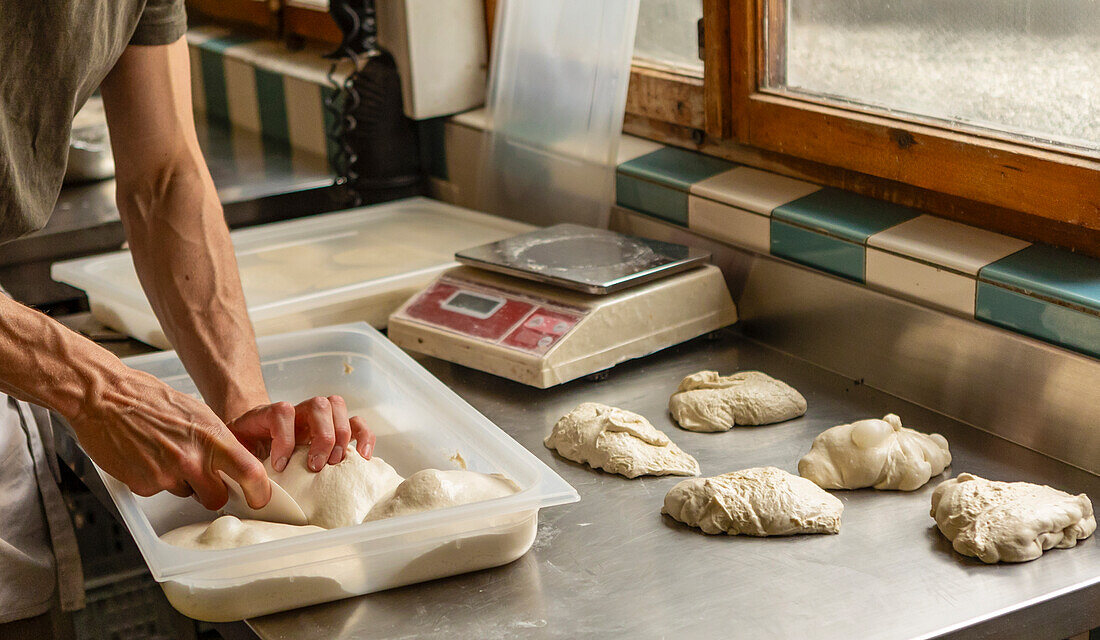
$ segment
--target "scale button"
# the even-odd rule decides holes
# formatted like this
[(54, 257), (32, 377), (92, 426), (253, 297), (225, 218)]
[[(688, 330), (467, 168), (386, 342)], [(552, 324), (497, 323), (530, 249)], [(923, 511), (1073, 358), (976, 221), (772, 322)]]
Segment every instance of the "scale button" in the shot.
[(560, 321), (554, 325), (553, 330), (552, 328), (553, 333), (560, 334), (564, 332), (569, 328), (569, 324), (563, 321)]
[(537, 345), (540, 347), (547, 347), (553, 342), (554, 338), (550, 336), (544, 336), (538, 340)]
[(544, 324), (545, 318), (541, 316), (535, 316), (528, 321), (527, 326), (533, 328), (539, 327)]

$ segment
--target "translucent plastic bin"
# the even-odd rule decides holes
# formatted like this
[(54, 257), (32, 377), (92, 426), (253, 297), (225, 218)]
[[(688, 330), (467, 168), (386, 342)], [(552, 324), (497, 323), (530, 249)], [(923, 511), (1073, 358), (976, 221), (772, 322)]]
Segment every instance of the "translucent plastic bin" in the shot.
[[(535, 538), (538, 508), (578, 501), (578, 493), (541, 461), (489, 421), (370, 326), (360, 323), (267, 337), (258, 340), (265, 379), (273, 398), (295, 402), (314, 395), (341, 394), (352, 413), (364, 416), (378, 437), (375, 451), (405, 477), (422, 468), (456, 469), (456, 452), (472, 471), (501, 473), (517, 483), (522, 491), (507, 497), (378, 521), (230, 550), (214, 551), (188, 550), (163, 543), (157, 535), (186, 524), (212, 520), (214, 515), (193, 500), (179, 498), (164, 492), (148, 499), (136, 496), (102, 470), (98, 470), (152, 573), (175, 608), (192, 618), (216, 622), (246, 618), (505, 564), (525, 554)], [(188, 394), (197, 392), (174, 353), (166, 352), (125, 359), (127, 365), (151, 373)]]
[[(535, 227), (420, 197), (238, 230), (231, 232), (250, 316), (258, 336), (357, 321), (384, 328), (389, 314), (441, 272), (456, 265), (452, 258), (456, 251), (530, 231)], [(128, 250), (53, 264), (52, 278), (86, 291), (93, 316), (105, 325), (159, 348), (171, 348), (140, 286)]]

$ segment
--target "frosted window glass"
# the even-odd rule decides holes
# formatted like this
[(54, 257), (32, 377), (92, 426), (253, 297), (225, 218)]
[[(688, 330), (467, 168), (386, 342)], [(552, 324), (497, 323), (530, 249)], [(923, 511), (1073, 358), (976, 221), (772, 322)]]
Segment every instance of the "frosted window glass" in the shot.
[(950, 123), (981, 127), (1031, 139), (1079, 148), (1094, 154), (1100, 151), (1100, 22), (1100, 2), (1087, 0), (787, 0), (786, 42), (770, 42), (772, 88)]
[(634, 55), (636, 60), (672, 67), (689, 74), (702, 76), (703, 66), (698, 54), (697, 21), (702, 18), (702, 0), (641, 0), (635, 42)]

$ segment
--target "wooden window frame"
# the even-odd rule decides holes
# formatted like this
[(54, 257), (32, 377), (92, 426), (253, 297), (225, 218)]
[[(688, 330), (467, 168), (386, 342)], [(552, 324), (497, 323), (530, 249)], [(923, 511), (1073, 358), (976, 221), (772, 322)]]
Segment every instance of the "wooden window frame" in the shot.
[[(865, 174), (960, 198), (1100, 232), (1100, 161), (1084, 155), (1013, 141), (991, 134), (961, 131), (798, 97), (762, 91), (758, 88), (769, 67), (763, 34), (765, 10), (778, 8), (766, 24), (778, 34), (783, 0), (729, 0), (732, 137), (737, 143)], [(771, 69), (781, 68), (780, 61), (772, 61)]]
[(730, 110), (731, 86), (729, 43), (729, 0), (703, 0), (703, 12), (704, 70), (702, 78), (678, 72), (673, 69), (636, 60), (632, 65), (625, 112), (631, 116), (693, 129), (695, 139), (702, 139), (703, 134), (718, 138), (727, 138), (731, 132)]

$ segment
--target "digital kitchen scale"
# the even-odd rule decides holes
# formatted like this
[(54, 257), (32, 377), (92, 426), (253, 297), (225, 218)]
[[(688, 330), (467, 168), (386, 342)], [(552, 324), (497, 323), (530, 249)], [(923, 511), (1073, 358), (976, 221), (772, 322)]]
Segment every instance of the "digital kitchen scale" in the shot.
[(459, 252), (455, 258), (466, 266), (450, 269), (390, 316), (388, 335), (399, 346), (543, 389), (610, 368), (621, 362), (640, 357), (734, 323), (738, 316), (720, 269), (707, 263), (710, 253), (693, 248), (569, 224), (562, 224)]

